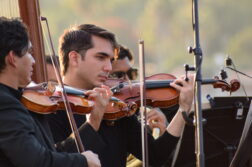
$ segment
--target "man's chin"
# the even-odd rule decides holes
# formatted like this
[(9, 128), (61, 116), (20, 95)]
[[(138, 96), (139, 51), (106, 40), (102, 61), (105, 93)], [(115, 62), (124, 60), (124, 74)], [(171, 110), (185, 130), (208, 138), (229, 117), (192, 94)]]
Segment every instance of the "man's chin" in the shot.
[(104, 81), (100, 81), (96, 83), (95, 86), (96, 87), (101, 87), (102, 84), (103, 86), (105, 82)]
[(19, 85), (20, 88), (24, 88), (28, 86), (29, 84), (34, 83), (36, 82), (34, 82), (30, 79), (26, 81), (24, 81), (21, 83)]
[(24, 88), (28, 86), (29, 84), (30, 83), (26, 83), (24, 84), (20, 84), (19, 86), (20, 88)]

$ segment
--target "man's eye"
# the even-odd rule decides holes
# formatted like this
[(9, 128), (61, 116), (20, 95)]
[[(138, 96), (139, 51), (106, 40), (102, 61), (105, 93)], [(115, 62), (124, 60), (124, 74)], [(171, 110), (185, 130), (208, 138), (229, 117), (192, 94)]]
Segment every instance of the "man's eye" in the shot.
[(33, 49), (29, 49), (28, 52), (28, 54), (29, 52), (32, 56), (34, 53)]
[(111, 74), (110, 75), (111, 78), (121, 79), (125, 77), (126, 75), (126, 73), (124, 72), (115, 72)]
[(101, 55), (102, 56), (98, 56), (96, 57), (100, 60), (102, 60), (106, 59), (106, 57)]

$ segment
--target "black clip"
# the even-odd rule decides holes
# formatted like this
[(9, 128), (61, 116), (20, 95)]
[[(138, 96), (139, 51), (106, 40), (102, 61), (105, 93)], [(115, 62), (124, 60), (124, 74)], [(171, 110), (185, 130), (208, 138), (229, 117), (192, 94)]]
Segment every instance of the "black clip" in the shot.
[[(194, 120), (190, 118), (187, 114), (187, 112), (183, 111), (181, 113), (183, 118), (187, 125), (192, 126), (194, 126), (195, 123)], [(202, 118), (202, 122), (204, 126), (207, 122), (208, 121), (204, 118)]]
[(185, 71), (185, 76), (186, 74), (185, 81), (189, 81), (188, 76), (188, 71), (195, 71), (195, 67), (191, 67), (187, 64), (184, 65)]

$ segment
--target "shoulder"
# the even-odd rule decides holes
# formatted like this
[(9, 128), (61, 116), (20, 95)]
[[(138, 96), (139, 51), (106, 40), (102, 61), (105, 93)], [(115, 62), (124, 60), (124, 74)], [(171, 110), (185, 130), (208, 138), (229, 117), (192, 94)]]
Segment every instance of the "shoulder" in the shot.
[(0, 122), (2, 123), (7, 122), (12, 123), (10, 122), (17, 123), (21, 123), (21, 121), (29, 122), (33, 121), (31, 119), (31, 117), (28, 111), (20, 101), (14, 96), (6, 91), (2, 91), (0, 94)]
[(2, 91), (0, 94), (0, 111), (5, 109), (17, 107), (23, 108), (21, 107), (23, 106), (19, 100), (7, 92), (6, 91)]

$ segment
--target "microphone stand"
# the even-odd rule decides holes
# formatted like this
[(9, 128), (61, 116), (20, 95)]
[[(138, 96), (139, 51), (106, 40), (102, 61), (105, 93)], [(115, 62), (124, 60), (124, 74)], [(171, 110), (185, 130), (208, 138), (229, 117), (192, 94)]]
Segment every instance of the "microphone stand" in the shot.
[(205, 165), (205, 161), (203, 143), (203, 124), (202, 120), (201, 91), (202, 77), (201, 70), (201, 66), (203, 54), (201, 49), (200, 46), (199, 29), (198, 8), (198, 0), (192, 0), (192, 23), (194, 34), (194, 48), (190, 47), (189, 48), (189, 53), (194, 53), (195, 57), (195, 68), (190, 68), (195, 70), (196, 74), (195, 83), (195, 98), (194, 96), (195, 102), (195, 112), (194, 116), (195, 136), (195, 145), (196, 163), (196, 167), (204, 167)]

